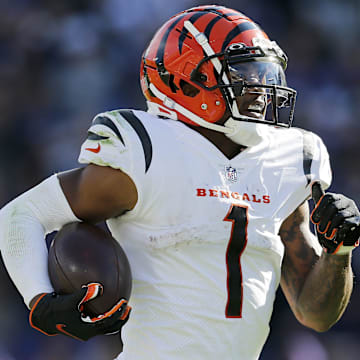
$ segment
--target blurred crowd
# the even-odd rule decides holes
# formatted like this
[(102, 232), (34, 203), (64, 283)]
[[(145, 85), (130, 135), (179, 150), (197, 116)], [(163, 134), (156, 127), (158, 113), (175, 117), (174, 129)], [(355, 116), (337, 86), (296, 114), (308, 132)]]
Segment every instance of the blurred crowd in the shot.
[[(139, 85), (140, 56), (157, 28), (172, 15), (184, 9), (209, 2), (188, 0), (169, 1), (165, 0), (15, 0), (0, 2), (0, 157), (2, 168), (0, 175), (0, 206), (51, 174), (77, 166), (77, 157), (88, 126), (94, 115), (102, 111), (119, 108), (145, 109), (145, 103)], [(333, 184), (330, 190), (344, 193), (360, 204), (360, 165), (356, 157), (360, 152), (360, 123), (358, 117), (360, 111), (360, 4), (358, 0), (220, 0), (215, 3), (242, 11), (260, 24), (272, 39), (276, 40), (289, 56), (287, 75), (288, 84), (299, 92), (293, 125), (314, 131), (322, 137), (329, 150), (334, 176)], [(320, 334), (307, 330), (294, 320), (280, 292), (275, 308), (271, 333), (261, 360), (338, 360), (357, 360), (360, 348), (357, 344), (360, 321), (360, 290), (357, 285), (360, 274), (360, 250), (354, 254), (355, 288), (352, 301), (342, 320), (329, 332)], [(59, 337), (49, 339), (31, 329), (27, 322), (27, 311), (2, 266), (0, 266), (0, 360), (45, 360), (71, 359), (106, 360), (112, 346), (107, 339), (95, 339), (85, 344)]]

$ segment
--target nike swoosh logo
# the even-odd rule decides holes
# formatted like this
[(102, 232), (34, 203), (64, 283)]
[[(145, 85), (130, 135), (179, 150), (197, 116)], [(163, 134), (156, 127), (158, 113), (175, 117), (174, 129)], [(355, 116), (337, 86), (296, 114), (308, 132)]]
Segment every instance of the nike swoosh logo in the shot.
[(86, 148), (84, 149), (90, 151), (94, 153), (99, 153), (101, 149), (101, 146), (98, 142), (98, 146), (95, 148)]
[(65, 330), (66, 326), (65, 324), (56, 324), (56, 329), (64, 334), (69, 336), (77, 340), (84, 340), (70, 333)]

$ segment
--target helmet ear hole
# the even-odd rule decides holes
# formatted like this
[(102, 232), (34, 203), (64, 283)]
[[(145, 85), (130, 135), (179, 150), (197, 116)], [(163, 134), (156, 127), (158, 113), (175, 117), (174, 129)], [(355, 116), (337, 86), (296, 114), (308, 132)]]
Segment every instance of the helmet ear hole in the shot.
[(182, 91), (185, 96), (194, 97), (201, 91), (195, 87), (191, 84), (187, 82), (182, 79), (180, 81), (180, 87)]

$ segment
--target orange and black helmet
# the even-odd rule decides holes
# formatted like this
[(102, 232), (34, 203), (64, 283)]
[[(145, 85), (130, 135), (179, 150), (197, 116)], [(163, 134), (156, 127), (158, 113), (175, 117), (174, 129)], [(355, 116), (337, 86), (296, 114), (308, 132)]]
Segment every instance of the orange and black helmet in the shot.
[[(142, 90), (148, 102), (149, 111), (159, 115), (180, 120), (190, 124), (203, 126), (219, 130), (217, 122), (227, 114), (235, 120), (251, 121), (290, 127), (292, 120), (296, 94), (294, 90), (287, 87), (284, 73), (287, 63), (287, 57), (275, 42), (271, 41), (259, 25), (240, 12), (225, 7), (212, 5), (195, 7), (184, 11), (172, 17), (157, 31), (143, 55), (140, 74)], [(263, 119), (240, 115), (236, 104), (236, 98), (245, 92), (260, 88), (266, 95), (266, 109)], [(250, 67), (257, 72), (257, 84), (252, 83), (246, 73)], [(279, 108), (288, 108), (288, 119), (282, 122), (278, 114)], [(271, 120), (265, 114), (270, 113)]]

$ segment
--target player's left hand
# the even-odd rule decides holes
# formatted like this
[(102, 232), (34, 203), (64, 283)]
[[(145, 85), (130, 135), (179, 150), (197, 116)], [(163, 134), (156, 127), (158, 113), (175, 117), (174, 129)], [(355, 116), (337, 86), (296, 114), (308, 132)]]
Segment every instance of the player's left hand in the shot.
[(319, 182), (315, 182), (312, 187), (312, 197), (316, 205), (311, 215), (311, 220), (316, 226), (317, 235), (320, 243), (327, 253), (342, 255), (350, 253), (353, 249), (359, 245), (360, 229), (360, 213), (354, 201), (340, 194), (328, 193), (324, 193)]

